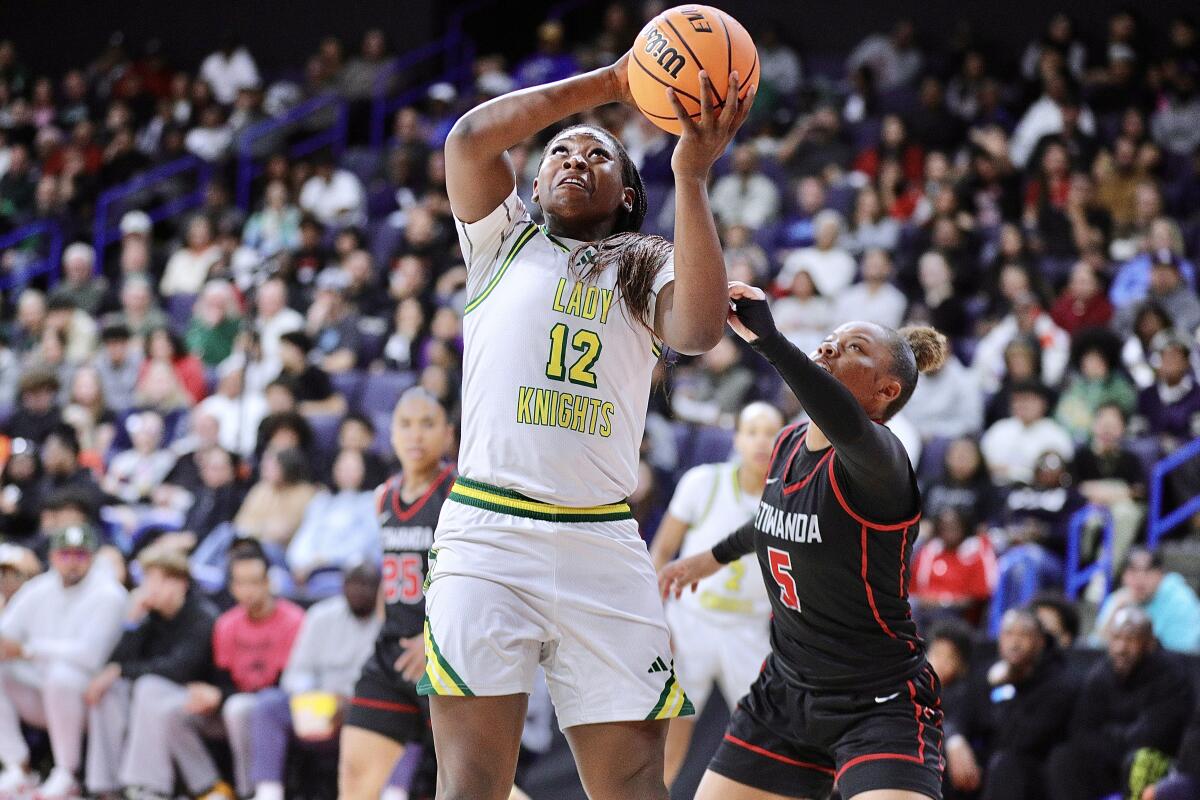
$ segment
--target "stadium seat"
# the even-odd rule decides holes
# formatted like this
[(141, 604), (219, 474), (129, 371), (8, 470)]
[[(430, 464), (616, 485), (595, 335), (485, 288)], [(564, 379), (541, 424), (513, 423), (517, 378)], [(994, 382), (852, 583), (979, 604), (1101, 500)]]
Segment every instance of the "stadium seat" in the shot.
[(362, 411), (372, 417), (378, 412), (391, 413), (401, 393), (416, 383), (416, 375), (411, 372), (401, 372), (389, 371), (368, 375), (362, 389), (363, 393), (360, 407)]
[(343, 415), (333, 414), (308, 415), (306, 418), (313, 432), (313, 443), (322, 464), (326, 460), (330, 459), (337, 449), (337, 437), (338, 429), (343, 419)]
[(173, 295), (166, 298), (166, 306), (165, 310), (168, 318), (168, 322), (172, 330), (181, 335), (186, 332), (192, 315), (196, 299), (195, 295), (187, 294), (185, 295)]
[(358, 370), (351, 370), (346, 372), (330, 374), (334, 390), (345, 399), (348, 407), (352, 410), (358, 409), (364, 383), (366, 379), (366, 374)]
[(934, 437), (924, 442), (917, 473), (918, 481), (921, 486), (929, 486), (942, 477), (945, 455), (952, 440), (944, 437)]
[(733, 432), (727, 429), (708, 426), (680, 423), (675, 426), (675, 435), (678, 455), (677, 472), (681, 474), (699, 464), (722, 462), (728, 458), (732, 447)]

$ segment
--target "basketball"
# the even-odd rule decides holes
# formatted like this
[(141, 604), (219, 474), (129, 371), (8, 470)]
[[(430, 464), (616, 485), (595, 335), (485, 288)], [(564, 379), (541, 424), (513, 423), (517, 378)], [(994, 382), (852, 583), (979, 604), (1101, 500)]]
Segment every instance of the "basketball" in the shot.
[(635, 40), (628, 68), (628, 81), (632, 95), (640, 111), (659, 128), (678, 135), (682, 128), (665, 90), (673, 88), (683, 106), (695, 121), (700, 118), (701, 98), (700, 70), (706, 71), (716, 94), (716, 109), (723, 107), (730, 72), (736, 71), (739, 77), (741, 99), (759, 81), (760, 71), (755, 44), (743, 26), (733, 17), (717, 8), (701, 5), (683, 5), (666, 10), (647, 23)]

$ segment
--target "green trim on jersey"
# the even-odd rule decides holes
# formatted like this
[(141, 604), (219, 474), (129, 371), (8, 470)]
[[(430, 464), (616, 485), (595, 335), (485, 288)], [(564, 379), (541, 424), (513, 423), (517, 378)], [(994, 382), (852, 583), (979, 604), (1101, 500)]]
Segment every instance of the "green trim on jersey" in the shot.
[(449, 499), (467, 505), (495, 512), (552, 522), (594, 522), (627, 520), (632, 518), (632, 511), (627, 503), (621, 503), (582, 508), (562, 506), (538, 501), (511, 490), (464, 478), (459, 476), (450, 490)]
[(676, 680), (672, 665), (671, 672), (654, 708), (647, 716), (645, 720), (656, 720), (695, 715), (695, 709)]
[(538, 231), (537, 225), (530, 223), (527, 227), (518, 237), (512, 249), (490, 281), (480, 294), (466, 304), (463, 315), (470, 313), (484, 301), (496, 287), (519, 252), (534, 236)]
[(427, 664), (425, 672), (417, 685), (418, 694), (424, 696), (474, 696), (474, 694), (466, 685), (445, 659), (433, 638), (430, 624), (427, 618), (424, 625), (424, 639)]
[(546, 225), (540, 226), (540, 230), (554, 246), (564, 252), (571, 252), (571, 249), (552, 234), (549, 231)]

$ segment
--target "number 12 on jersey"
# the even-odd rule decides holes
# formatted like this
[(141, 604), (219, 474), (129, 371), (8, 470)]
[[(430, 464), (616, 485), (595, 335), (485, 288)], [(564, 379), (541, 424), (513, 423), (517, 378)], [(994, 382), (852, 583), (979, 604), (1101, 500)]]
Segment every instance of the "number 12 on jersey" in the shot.
[[(602, 345), (599, 335), (593, 331), (579, 328), (571, 337), (568, 326), (562, 323), (556, 323), (550, 330), (551, 348), (545, 371), (546, 377), (559, 381), (564, 380), (564, 376), (572, 383), (593, 388), (597, 387), (597, 379), (592, 367), (600, 356)], [(568, 370), (566, 363), (566, 348), (569, 335), (571, 348), (580, 354)]]
[(772, 547), (768, 547), (768, 560), (772, 576), (780, 588), (780, 600), (787, 607), (799, 612), (800, 608), (795, 580), (791, 572), (792, 568), (789, 552)]

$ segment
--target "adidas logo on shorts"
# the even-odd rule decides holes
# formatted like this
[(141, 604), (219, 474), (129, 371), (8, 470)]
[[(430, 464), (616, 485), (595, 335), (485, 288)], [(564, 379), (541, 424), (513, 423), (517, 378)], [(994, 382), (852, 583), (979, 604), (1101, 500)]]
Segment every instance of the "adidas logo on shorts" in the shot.
[(670, 669), (662, 659), (659, 657), (653, 661), (647, 672), (650, 674), (670, 671)]

